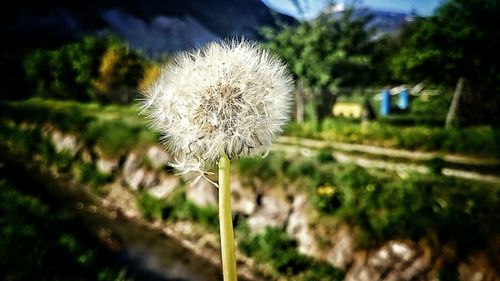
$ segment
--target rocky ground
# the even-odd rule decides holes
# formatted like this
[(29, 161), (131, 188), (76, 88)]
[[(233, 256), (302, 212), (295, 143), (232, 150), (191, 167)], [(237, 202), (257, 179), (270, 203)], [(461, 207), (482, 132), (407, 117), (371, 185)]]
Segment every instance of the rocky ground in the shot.
[[(346, 280), (434, 280), (441, 259), (436, 257), (431, 248), (422, 241), (400, 240), (388, 241), (376, 248), (368, 250), (357, 249), (353, 236), (353, 229), (347, 225), (334, 222), (322, 222), (308, 200), (306, 193), (300, 186), (291, 185), (287, 186), (271, 187), (262, 182), (245, 183), (235, 175), (232, 180), (232, 194), (234, 215), (245, 217), (252, 232), (257, 233), (268, 226), (283, 227), (298, 243), (298, 250), (302, 253), (330, 263), (346, 271)], [(107, 159), (100, 156), (99, 152), (82, 146), (76, 136), (65, 133), (50, 128), (46, 132), (59, 152), (65, 150), (85, 161), (95, 162), (102, 173), (114, 174), (116, 180), (105, 188), (109, 191), (102, 199), (103, 204), (122, 210), (128, 217), (140, 217), (133, 191), (141, 189), (158, 198), (167, 198), (179, 183), (180, 178), (163, 169), (172, 159), (160, 146), (152, 146), (129, 152), (123, 159)], [(151, 227), (176, 237), (196, 253), (212, 260), (218, 261), (218, 240), (217, 236), (190, 222), (183, 221), (175, 223), (163, 224), (159, 222), (151, 222)], [(488, 259), (480, 252), (466, 258), (458, 266), (461, 280), (472, 280), (476, 281), (497, 280), (498, 276)], [(206, 180), (201, 180), (195, 184), (185, 188), (186, 198), (199, 206), (217, 206), (217, 189)], [(240, 254), (239, 258), (241, 273), (251, 278), (253, 262)]]

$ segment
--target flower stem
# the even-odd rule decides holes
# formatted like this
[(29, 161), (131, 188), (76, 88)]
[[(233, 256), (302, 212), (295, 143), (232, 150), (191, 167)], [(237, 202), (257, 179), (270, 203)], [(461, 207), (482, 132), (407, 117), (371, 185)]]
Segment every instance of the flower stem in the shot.
[(235, 250), (234, 237), (232, 221), (231, 196), (230, 181), (230, 161), (226, 154), (222, 150), (219, 163), (219, 219), (220, 227), (221, 249), (222, 258), (223, 276), (223, 281), (237, 281)]

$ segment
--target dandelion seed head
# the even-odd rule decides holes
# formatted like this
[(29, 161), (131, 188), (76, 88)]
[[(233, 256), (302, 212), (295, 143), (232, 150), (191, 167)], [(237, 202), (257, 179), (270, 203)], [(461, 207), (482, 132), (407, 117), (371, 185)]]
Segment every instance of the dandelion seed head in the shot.
[(288, 121), (293, 87), (293, 81), (282, 61), (254, 43), (242, 40), (227, 42), (211, 43), (199, 50), (181, 53), (174, 58), (173, 62), (163, 67), (157, 80), (144, 93), (145, 97), (142, 103), (142, 109), (150, 121), (150, 126), (162, 135), (162, 141), (166, 146), (167, 150), (183, 164), (176, 167), (181, 171), (195, 167), (202, 171), (211, 168), (219, 158), (222, 150), (232, 159), (264, 151), (282, 130)]

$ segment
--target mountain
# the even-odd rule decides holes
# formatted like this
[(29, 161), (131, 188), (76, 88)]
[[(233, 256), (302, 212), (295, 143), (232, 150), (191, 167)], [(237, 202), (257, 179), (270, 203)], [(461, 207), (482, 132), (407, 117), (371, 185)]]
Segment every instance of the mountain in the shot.
[(374, 29), (376, 34), (375, 36), (388, 33), (394, 35), (398, 33), (406, 23), (408, 23), (414, 20), (413, 16), (407, 13), (403, 12), (391, 11), (366, 8), (359, 10), (359, 13), (369, 15), (373, 18), (367, 23), (367, 28)]
[(258, 29), (265, 25), (273, 25), (276, 17), (284, 21), (294, 21), (291, 17), (275, 13), (259, 0), (175, 0), (171, 1), (153, 0), (135, 1), (131, 0), (75, 1), (49, 0), (41, 2), (14, 1), (9, 9), (3, 9), (0, 13), (1, 32), (3, 36), (15, 41), (25, 42), (29, 45), (50, 45), (57, 42), (75, 39), (85, 34), (105, 30), (116, 33), (135, 47), (143, 49), (148, 53), (155, 54), (190, 49), (206, 42), (221, 38), (245, 36), (250, 39), (259, 39)]
[[(360, 8), (356, 8), (353, 12), (352, 17), (356, 19), (357, 18), (369, 18), (366, 28), (374, 31), (373, 38), (377, 38), (386, 34), (396, 35), (403, 27), (406, 24), (414, 20), (414, 18), (411, 14), (403, 12), (384, 10), (365, 7)], [(344, 11), (343, 9), (337, 10), (333, 13), (333, 17), (340, 18)]]

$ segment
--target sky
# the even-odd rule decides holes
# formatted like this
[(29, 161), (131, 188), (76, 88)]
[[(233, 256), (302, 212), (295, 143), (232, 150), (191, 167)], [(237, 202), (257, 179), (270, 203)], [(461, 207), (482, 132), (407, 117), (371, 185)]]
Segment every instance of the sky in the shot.
[[(437, 7), (442, 0), (363, 0), (359, 2), (365, 6), (372, 8), (403, 12), (410, 12), (414, 11), (419, 15), (426, 16), (432, 14), (433, 10)], [(313, 18), (331, 2), (330, 0), (295, 0), (299, 2), (303, 8), (304, 12), (304, 16), (299, 12), (294, 4), (293, 5), (294, 0), (260, 0), (268, 6), (277, 11), (286, 14), (299, 18), (306, 18), (308, 19)], [(337, 8), (341, 8), (343, 4), (347, 0), (338, 0), (334, 3), (337, 3)]]

